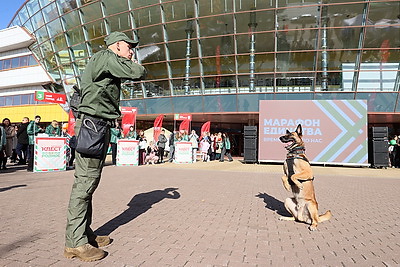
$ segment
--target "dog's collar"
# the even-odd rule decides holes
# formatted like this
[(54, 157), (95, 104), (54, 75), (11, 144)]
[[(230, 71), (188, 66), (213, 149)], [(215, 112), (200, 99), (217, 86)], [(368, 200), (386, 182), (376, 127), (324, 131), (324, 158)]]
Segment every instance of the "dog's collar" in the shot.
[(309, 163), (309, 161), (305, 155), (303, 154), (296, 154), (288, 153), (286, 159), (286, 161), (291, 162), (293, 165), (294, 159), (300, 159), (305, 161)]
[(305, 155), (305, 148), (302, 146), (298, 146), (300, 147), (295, 147), (295, 148), (289, 151), (288, 152), (286, 156), (287, 159), (292, 159), (296, 158), (297, 159), (301, 159), (306, 161), (309, 162)]
[(288, 154), (303, 154), (305, 153), (305, 149), (304, 146), (298, 146), (293, 148), (289, 150), (288, 149)]

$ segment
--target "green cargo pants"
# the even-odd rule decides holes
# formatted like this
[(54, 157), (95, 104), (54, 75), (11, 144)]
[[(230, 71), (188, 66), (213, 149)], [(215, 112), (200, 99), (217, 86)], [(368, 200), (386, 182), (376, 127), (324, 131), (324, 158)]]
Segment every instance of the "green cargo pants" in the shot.
[[(88, 243), (88, 238), (95, 236), (90, 226), (92, 221), (92, 196), (100, 181), (102, 170), (107, 152), (110, 138), (110, 132), (108, 129), (106, 136), (105, 148), (101, 159), (83, 157), (80, 153), (76, 152), (75, 165), (75, 178), (71, 193), (67, 215), (66, 239), (65, 246), (71, 248), (75, 248)], [(77, 118), (75, 126), (75, 132), (78, 137), (82, 120)]]

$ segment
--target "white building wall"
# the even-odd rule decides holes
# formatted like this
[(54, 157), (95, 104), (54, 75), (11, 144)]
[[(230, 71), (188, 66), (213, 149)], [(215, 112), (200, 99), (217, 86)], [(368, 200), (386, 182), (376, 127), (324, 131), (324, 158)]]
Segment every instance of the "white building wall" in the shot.
[(0, 60), (11, 58), (28, 55), (30, 55), (33, 53), (27, 48), (20, 48), (22, 49), (18, 49), (2, 52), (0, 52)]
[(8, 51), (12, 49), (13, 50), (21, 48), (25, 48), (32, 44), (34, 42), (35, 38), (24, 28), (22, 28), (18, 26), (14, 26), (14, 27), (7, 28), (2, 30), (0, 30), (0, 52)]
[(41, 66), (34, 66), (32, 67), (28, 67), (3, 71), (0, 72), (0, 90), (9, 88), (26, 86), (47, 84), (51, 82), (50, 78)]
[(36, 91), (45, 91), (45, 90), (42, 86), (34, 85), (32, 86), (17, 87), (6, 89), (4, 89), (0, 90), (0, 96), (8, 96), (17, 95), (34, 94), (35, 92)]

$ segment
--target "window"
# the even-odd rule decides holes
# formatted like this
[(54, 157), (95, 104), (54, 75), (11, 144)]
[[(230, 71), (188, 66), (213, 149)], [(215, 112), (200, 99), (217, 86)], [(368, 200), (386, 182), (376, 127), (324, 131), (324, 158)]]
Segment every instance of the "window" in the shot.
[(18, 58), (13, 58), (12, 61), (11, 68), (16, 68), (20, 67), (19, 61), (20, 57), (16, 57)]
[(11, 59), (5, 59), (7, 60), (3, 60), (3, 70), (10, 69), (11, 67)]
[(21, 67), (26, 66), (28, 66), (29, 62), (29, 56), (22, 56), (24, 57), (20, 57), (20, 65)]
[(21, 104), (24, 105), (29, 104), (29, 99), (30, 95), (21, 95)]
[(21, 95), (14, 95), (13, 98), (13, 105), (20, 105), (21, 103)]
[(38, 63), (35, 58), (31, 55), (30, 57), (29, 55), (29, 66), (33, 66), (38, 65)]
[(34, 55), (27, 55), (25, 56), (17, 57), (9, 59), (1, 60), (0, 61), (0, 71), (3, 70), (7, 70), (12, 69), (29, 66), (34, 66), (38, 65), (38, 63), (34, 57), (32, 56)]
[(6, 96), (5, 99), (5, 105), (7, 106), (11, 106), (13, 101), (13, 97), (11, 96)]

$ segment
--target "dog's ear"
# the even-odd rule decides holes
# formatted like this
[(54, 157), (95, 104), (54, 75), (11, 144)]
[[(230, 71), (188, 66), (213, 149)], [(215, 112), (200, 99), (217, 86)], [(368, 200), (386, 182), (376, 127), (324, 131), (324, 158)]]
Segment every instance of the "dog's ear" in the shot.
[(291, 132), (287, 129), (286, 130), (286, 134), (289, 135), (290, 135)]
[(301, 124), (299, 124), (296, 129), (296, 134), (297, 132), (298, 136), (302, 136), (302, 128)]

